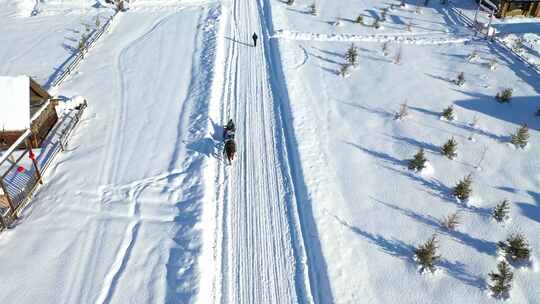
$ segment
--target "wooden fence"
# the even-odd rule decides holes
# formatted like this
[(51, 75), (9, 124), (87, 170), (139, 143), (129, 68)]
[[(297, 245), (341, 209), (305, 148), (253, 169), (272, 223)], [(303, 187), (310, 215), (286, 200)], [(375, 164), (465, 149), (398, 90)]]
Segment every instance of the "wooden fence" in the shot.
[[(61, 116), (57, 124), (51, 131), (43, 142), (38, 157), (31, 147), (31, 139), (33, 135), (31, 129), (24, 132), (19, 138), (0, 158), (0, 202), (0, 231), (9, 228), (18, 218), (20, 213), (31, 199), (33, 194), (38, 186), (43, 183), (43, 174), (49, 167), (55, 157), (59, 152), (63, 151), (69, 140), (71, 134), (78, 124), (87, 105), (86, 101), (74, 109), (68, 111)], [(51, 102), (50, 99), (43, 107), (48, 107)], [(24, 149), (19, 149), (22, 145)]]
[(114, 19), (119, 12), (117, 9), (114, 14), (110, 17), (100, 29), (94, 29), (85, 43), (84, 42), (83, 48), (78, 51), (72, 60), (69, 64), (50, 84), (51, 87), (55, 87), (61, 84), (71, 73), (77, 69), (81, 62), (84, 58), (85, 54), (92, 48), (103, 34), (108, 31), (111, 26)]

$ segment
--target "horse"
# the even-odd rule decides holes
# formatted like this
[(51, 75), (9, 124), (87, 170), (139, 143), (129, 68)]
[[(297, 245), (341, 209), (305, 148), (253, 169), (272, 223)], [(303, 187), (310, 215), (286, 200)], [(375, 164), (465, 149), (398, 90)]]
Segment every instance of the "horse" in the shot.
[(225, 141), (224, 152), (229, 162), (229, 164), (231, 164), (236, 152), (236, 144), (234, 140), (235, 139), (229, 139)]

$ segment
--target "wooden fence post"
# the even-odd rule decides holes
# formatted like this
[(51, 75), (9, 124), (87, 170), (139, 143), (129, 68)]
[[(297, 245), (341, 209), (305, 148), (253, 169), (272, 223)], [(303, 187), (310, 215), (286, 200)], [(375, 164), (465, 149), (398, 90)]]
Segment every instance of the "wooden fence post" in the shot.
[(40, 171), (36, 159), (35, 161), (35, 156), (32, 151), (28, 140), (25, 141), (27, 151), (31, 160), (32, 160), (33, 166), (35, 170), (38, 179), (38, 183), (43, 184), (42, 176)]

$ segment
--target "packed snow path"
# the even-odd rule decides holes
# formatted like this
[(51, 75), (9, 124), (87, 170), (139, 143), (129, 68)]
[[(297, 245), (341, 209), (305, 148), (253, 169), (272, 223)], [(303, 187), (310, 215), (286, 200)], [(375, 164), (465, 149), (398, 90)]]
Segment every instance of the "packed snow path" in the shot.
[[(226, 32), (228, 47), (226, 59), (223, 99), (222, 124), (232, 117), (237, 125), (236, 137), (238, 154), (231, 167), (222, 165), (221, 174), (224, 185), (221, 192), (222, 217), (221, 232), (221, 264), (221, 276), (216, 285), (216, 303), (310, 303), (311, 299), (304, 261), (305, 251), (299, 226), (293, 187), (291, 182), (280, 118), (271, 86), (264, 49), (265, 45), (257, 2), (248, 0), (232, 0), (232, 16)], [(253, 47), (251, 37), (254, 31), (259, 35), (258, 47)]]

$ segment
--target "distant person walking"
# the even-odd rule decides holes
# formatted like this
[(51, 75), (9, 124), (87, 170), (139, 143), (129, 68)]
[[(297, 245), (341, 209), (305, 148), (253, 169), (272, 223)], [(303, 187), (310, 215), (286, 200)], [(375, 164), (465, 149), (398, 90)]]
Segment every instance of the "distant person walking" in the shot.
[(255, 48), (257, 45), (257, 41), (258, 37), (256, 33), (253, 33), (252, 40), (253, 38), (253, 44)]

